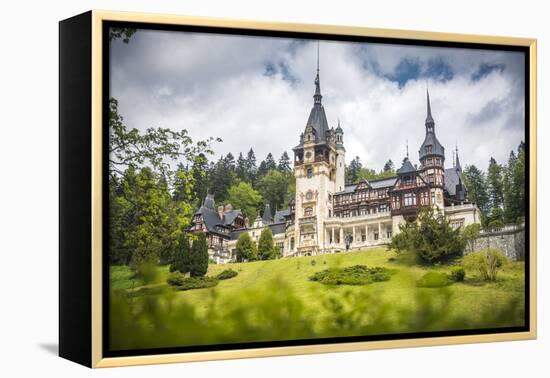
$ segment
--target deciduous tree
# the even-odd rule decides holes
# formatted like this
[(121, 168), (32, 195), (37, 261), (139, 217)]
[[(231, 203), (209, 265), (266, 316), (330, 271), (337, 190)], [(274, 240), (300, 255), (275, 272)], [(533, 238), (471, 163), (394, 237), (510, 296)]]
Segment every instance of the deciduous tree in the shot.
[(253, 261), (257, 259), (257, 251), (255, 242), (251, 238), (248, 232), (242, 232), (239, 236), (236, 246), (237, 253), (237, 257), (238, 261), (244, 262), (249, 261)]

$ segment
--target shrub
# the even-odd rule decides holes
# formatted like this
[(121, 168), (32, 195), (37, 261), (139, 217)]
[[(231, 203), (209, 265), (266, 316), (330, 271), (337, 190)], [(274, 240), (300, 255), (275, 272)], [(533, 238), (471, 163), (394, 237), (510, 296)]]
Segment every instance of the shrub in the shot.
[(375, 282), (386, 281), (390, 279), (390, 272), (387, 268), (379, 267), (369, 268), (363, 265), (356, 265), (351, 267), (341, 268), (330, 268), (316, 273), (309, 277), (310, 281), (318, 282), (327, 285), (364, 285)]
[(438, 288), (447, 286), (452, 283), (447, 275), (444, 273), (433, 271), (429, 271), (420, 278), (417, 282), (417, 287), (432, 288)]
[(475, 223), (467, 226), (462, 229), (461, 234), (462, 239), (464, 242), (469, 252), (474, 252), (475, 242), (479, 237), (481, 228), (479, 223)]
[(172, 273), (168, 276), (167, 283), (170, 285), (174, 286), (178, 286), (182, 284), (185, 279), (185, 275), (177, 271)]
[(243, 262), (248, 261), (252, 261), (256, 260), (257, 256), (257, 249), (256, 244), (251, 238), (248, 232), (242, 232), (239, 236), (236, 246), (237, 253), (237, 257), (238, 261)]
[(508, 259), (500, 250), (494, 249), (488, 249), (472, 253), (464, 257), (463, 262), (465, 267), (470, 270), (477, 270), (480, 274), (481, 278), (486, 281), (495, 281), (496, 279), (498, 270), (507, 264), (508, 264)]
[(277, 251), (274, 245), (273, 238), (272, 230), (268, 227), (262, 230), (258, 241), (257, 248), (258, 257), (262, 260), (267, 260), (276, 258), (277, 254)]
[(203, 277), (189, 277), (184, 279), (181, 285), (178, 285), (177, 288), (179, 290), (188, 290), (206, 288), (213, 287), (218, 284), (218, 279), (213, 277), (201, 276)]
[[(167, 279), (167, 283), (172, 286), (178, 290), (187, 290), (205, 288), (216, 286), (218, 283), (218, 277), (209, 277), (205, 276), (199, 277), (187, 277), (183, 274), (179, 272), (172, 272)], [(238, 273), (234, 272), (235, 276)]]
[(450, 274), (450, 279), (453, 281), (457, 282), (461, 282), (464, 281), (466, 273), (465, 272), (464, 268), (460, 267), (453, 267)]
[(232, 278), (238, 275), (238, 272), (231, 269), (226, 269), (217, 275), (216, 278), (219, 280), (223, 280)]
[(400, 232), (393, 237), (389, 247), (400, 253), (405, 252), (412, 252), (416, 254), (423, 263), (433, 264), (440, 262), (446, 262), (456, 258), (462, 256), (465, 245), (465, 242), (460, 234), (460, 229), (455, 230), (451, 227), (449, 222), (442, 213), (436, 212), (430, 207), (424, 207), (419, 210), (417, 220), (400, 226)]

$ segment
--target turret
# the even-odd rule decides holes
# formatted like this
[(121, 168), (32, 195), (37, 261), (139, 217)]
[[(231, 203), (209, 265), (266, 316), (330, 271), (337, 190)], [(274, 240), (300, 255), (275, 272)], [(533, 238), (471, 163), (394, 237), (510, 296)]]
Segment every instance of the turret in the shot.
[(427, 89), (426, 93), (427, 105), (427, 113), (425, 123), (425, 127), (426, 133), (424, 141), (419, 150), (419, 155), (421, 166), (421, 174), (424, 180), (431, 188), (431, 202), (433, 206), (441, 210), (444, 208), (443, 192), (445, 183), (444, 174), (445, 149), (436, 137), (435, 122), (432, 113), (429, 92)]

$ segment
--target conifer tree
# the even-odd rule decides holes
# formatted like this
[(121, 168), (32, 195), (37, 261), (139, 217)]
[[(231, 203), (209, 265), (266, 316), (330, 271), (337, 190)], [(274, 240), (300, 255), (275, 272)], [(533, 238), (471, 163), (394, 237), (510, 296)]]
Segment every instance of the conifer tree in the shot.
[(278, 165), (278, 170), (284, 173), (290, 173), (291, 171), (290, 159), (286, 151), (284, 151), (279, 160)]
[(192, 277), (199, 277), (203, 276), (207, 273), (208, 265), (208, 247), (206, 238), (206, 234), (200, 234), (197, 239), (193, 241), (190, 251), (189, 262), (189, 272)]
[(482, 221), (485, 222), (486, 218), (489, 214), (491, 212), (489, 198), (487, 191), (485, 173), (479, 169), (475, 165), (471, 165), (464, 168), (463, 175), (464, 183), (468, 191), (469, 200), (477, 205), (482, 214)]
[(262, 230), (258, 243), (258, 255), (259, 259), (264, 260), (272, 259), (276, 257), (275, 249), (273, 239), (273, 235), (271, 230), (268, 226)]
[(241, 181), (247, 181), (248, 177), (247, 176), (247, 162), (242, 153), (239, 153), (239, 155), (237, 159), (235, 170), (236, 178)]
[(188, 236), (184, 233), (182, 233), (179, 239), (178, 247), (179, 247), (174, 256), (172, 264), (170, 266), (170, 272), (178, 271), (185, 274), (189, 272), (190, 268), (190, 245)]
[(503, 169), (501, 165), (499, 165), (493, 157), (491, 157), (487, 173), (487, 181), (488, 193), (490, 201), (491, 209), (502, 208), (503, 204)]
[(247, 154), (246, 163), (246, 177), (248, 182), (250, 183), (254, 183), (256, 179), (257, 172), (256, 157), (254, 152), (252, 148), (251, 148)]

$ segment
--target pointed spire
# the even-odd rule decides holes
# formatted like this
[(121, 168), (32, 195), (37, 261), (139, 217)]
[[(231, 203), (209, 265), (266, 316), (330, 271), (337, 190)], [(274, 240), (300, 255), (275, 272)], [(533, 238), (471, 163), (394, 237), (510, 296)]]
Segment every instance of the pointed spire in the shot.
[(317, 71), (315, 81), (315, 86), (314, 103), (317, 104), (321, 104), (322, 95), (321, 94), (320, 85), (320, 81), (319, 70), (320, 72), (319, 65), (319, 42), (318, 40), (317, 49)]
[(432, 125), (434, 124), (434, 120), (432, 116), (431, 109), (430, 99), (428, 87), (426, 91), (427, 97), (427, 110), (426, 125), (430, 124)]
[(408, 138), (406, 141), (406, 158), (409, 159), (409, 153), (408, 142)]
[(456, 169), (461, 171), (462, 170), (459, 159), (458, 148), (457, 144), (456, 143), (455, 150), (455, 167)]

